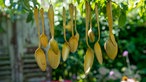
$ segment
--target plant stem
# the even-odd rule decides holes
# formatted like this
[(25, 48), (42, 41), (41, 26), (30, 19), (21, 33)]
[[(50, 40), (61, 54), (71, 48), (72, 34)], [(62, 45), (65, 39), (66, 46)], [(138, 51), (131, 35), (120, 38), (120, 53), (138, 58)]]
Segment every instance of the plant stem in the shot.
[(127, 54), (126, 59), (127, 65), (131, 76), (132, 73), (132, 69), (131, 71), (130, 63), (128, 55)]

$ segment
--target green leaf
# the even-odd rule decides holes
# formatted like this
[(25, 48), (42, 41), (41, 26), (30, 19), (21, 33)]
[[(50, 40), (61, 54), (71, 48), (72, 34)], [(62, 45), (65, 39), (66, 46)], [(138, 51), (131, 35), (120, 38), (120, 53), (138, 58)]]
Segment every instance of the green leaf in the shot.
[(5, 31), (1, 26), (0, 24), (0, 33), (1, 33)]
[(128, 5), (125, 3), (121, 3), (122, 8), (124, 11), (128, 10)]
[(4, 8), (5, 7), (4, 2), (4, 0), (0, 0), (0, 7)]
[(126, 13), (124, 12), (122, 13), (121, 14), (119, 18), (118, 23), (119, 27), (121, 27), (125, 25), (126, 21)]
[(32, 21), (33, 19), (33, 14), (34, 13), (30, 12), (27, 17), (26, 21), (27, 23)]

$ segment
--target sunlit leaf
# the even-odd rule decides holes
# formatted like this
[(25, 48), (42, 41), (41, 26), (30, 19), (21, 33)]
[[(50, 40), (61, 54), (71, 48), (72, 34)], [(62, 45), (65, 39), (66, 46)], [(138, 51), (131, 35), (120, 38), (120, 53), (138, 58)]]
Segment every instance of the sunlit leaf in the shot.
[(0, 0), (0, 7), (4, 8), (5, 7), (4, 2), (4, 0)]
[(126, 13), (124, 11), (120, 16), (118, 22), (119, 27), (121, 27), (125, 25), (126, 21)]

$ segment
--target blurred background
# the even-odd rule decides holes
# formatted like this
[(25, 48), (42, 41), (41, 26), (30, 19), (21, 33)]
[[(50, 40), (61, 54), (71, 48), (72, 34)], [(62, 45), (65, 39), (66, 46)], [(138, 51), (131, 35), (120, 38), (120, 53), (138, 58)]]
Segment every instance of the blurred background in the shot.
[[(54, 6), (55, 18), (55, 38), (59, 44), (60, 51), (62, 49), (62, 45), (64, 42), (63, 34), (62, 13), (62, 9), (64, 5), (67, 11), (66, 15), (67, 17), (67, 23), (70, 19), (68, 9), (68, 4), (72, 2), (77, 8), (77, 29), (80, 35), (78, 50), (74, 53), (70, 53), (67, 61), (63, 62), (62, 57), (60, 64), (58, 68), (54, 70), (48, 65), (47, 69), (44, 73), (38, 67), (34, 58), (34, 53), (37, 48), (38, 40), (37, 31), (36, 26), (34, 21), (33, 10), (35, 6), (46, 9), (44, 14), (45, 20), (45, 31), (50, 41), (50, 35), (48, 21), (47, 13), (49, 6), (51, 0), (0, 0), (0, 82), (48, 82), (52, 81), (57, 82), (61, 81), (62, 82), (79, 82), (119, 82), (123, 79), (129, 79), (134, 82), (146, 82), (146, 34), (146, 0), (112, 0), (112, 7), (113, 19), (114, 23), (113, 30), (116, 40), (118, 44), (118, 54), (115, 60), (110, 60), (106, 53), (103, 46), (105, 42), (108, 38), (109, 32), (107, 19), (106, 12), (106, 6), (107, 0), (88, 0), (92, 5), (93, 11), (96, 3), (98, 4), (98, 8), (100, 17), (100, 25), (101, 37), (100, 44), (102, 49), (103, 59), (103, 63), (101, 66), (98, 62), (96, 58), (94, 58), (94, 62), (91, 70), (89, 74), (85, 75), (83, 66), (84, 60), (84, 56), (87, 49), (85, 38), (85, 0), (52, 0), (51, 2)], [(93, 30), (97, 39), (98, 38), (97, 25), (94, 12), (92, 12), (92, 16)], [(71, 36), (71, 32), (67, 28), (67, 40)], [(44, 49), (46, 56), (48, 48)], [(90, 43), (90, 44), (93, 49), (94, 43)], [(40, 24), (41, 27), (41, 21)]]

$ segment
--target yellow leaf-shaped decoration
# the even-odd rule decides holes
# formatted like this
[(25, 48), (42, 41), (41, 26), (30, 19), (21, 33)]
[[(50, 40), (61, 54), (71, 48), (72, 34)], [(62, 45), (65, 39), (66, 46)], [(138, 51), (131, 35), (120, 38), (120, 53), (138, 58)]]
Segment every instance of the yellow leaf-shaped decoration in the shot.
[(78, 41), (76, 37), (74, 36), (72, 36), (69, 40), (70, 51), (73, 53), (77, 50), (78, 45)]
[[(118, 50), (118, 46), (117, 43), (115, 43), (113, 44), (111, 39), (109, 39), (105, 42), (104, 47), (107, 54), (110, 59), (114, 60), (117, 55)], [(115, 44), (115, 45), (114, 46), (114, 44)]]
[(39, 67), (42, 71), (45, 71), (46, 69), (47, 64), (46, 63), (46, 59), (44, 51), (40, 48), (38, 48), (35, 52), (35, 58), (37, 63)]
[(59, 53), (59, 49), (57, 41), (55, 39), (51, 38), (50, 42), (50, 46), (53, 51), (56, 55)]
[(84, 60), (84, 70), (85, 74), (88, 74), (93, 64), (94, 58), (94, 51), (93, 53), (92, 49), (88, 48), (86, 52), (86, 54)]
[(91, 28), (90, 29), (88, 32), (88, 36), (90, 41), (93, 42), (95, 41), (95, 36)]
[(102, 64), (103, 60), (101, 49), (101, 48), (98, 42), (96, 42), (94, 46), (94, 49), (96, 57), (99, 63)]
[(48, 53), (48, 61), (50, 66), (54, 69), (55, 69), (59, 66), (60, 62), (60, 50), (56, 55), (54, 52), (51, 48), (49, 48)]
[(47, 47), (48, 43), (48, 37), (44, 34), (43, 33), (40, 37), (40, 41), (43, 47)]
[(68, 57), (70, 50), (70, 48), (68, 44), (66, 43), (64, 43), (63, 46), (62, 51), (62, 55), (63, 61), (66, 61)]

